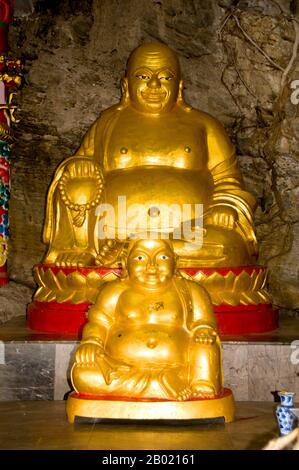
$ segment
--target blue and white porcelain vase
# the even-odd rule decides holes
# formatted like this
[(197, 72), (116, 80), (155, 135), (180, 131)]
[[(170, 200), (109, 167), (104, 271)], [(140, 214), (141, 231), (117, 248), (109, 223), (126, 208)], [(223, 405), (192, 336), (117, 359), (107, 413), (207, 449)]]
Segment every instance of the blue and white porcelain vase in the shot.
[(276, 415), (280, 430), (280, 435), (286, 435), (290, 433), (293, 429), (296, 418), (294, 414), (292, 413), (291, 409), (294, 408), (294, 397), (295, 393), (282, 391), (278, 393), (280, 400), (280, 404), (276, 410)]

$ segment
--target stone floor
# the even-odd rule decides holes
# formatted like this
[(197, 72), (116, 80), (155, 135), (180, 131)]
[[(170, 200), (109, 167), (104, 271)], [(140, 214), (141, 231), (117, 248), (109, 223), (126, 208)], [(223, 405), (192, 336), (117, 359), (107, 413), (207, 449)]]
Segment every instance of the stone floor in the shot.
[(279, 436), (274, 413), (275, 404), (262, 402), (247, 402), (237, 403), (237, 414), (236, 419), (233, 423), (225, 424), (207, 424), (184, 426), (166, 426), (110, 424), (95, 424), (77, 423), (71, 426), (66, 419), (65, 410), (65, 401), (17, 401), (13, 402), (0, 402), (0, 449), (62, 450), (69, 450), (134, 449), (139, 450), (144, 449), (195, 450), (257, 450), (263, 448), (270, 439)]

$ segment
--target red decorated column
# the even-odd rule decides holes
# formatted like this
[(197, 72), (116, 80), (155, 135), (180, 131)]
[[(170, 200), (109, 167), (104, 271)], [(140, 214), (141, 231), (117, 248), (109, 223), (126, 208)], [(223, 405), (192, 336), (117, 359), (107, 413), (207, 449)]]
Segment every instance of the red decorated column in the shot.
[(2, 54), (6, 54), (8, 50), (8, 29), (13, 17), (13, 12), (14, 4), (13, 0), (0, 0), (0, 53)]
[(8, 214), (10, 194), (10, 162), (13, 146), (14, 138), (13, 133), (16, 120), (14, 116), (15, 107), (13, 104), (13, 98), (17, 90), (22, 85), (21, 62), (8, 57), (8, 36), (9, 26), (12, 21), (13, 15), (14, 4), (13, 0), (0, 0), (0, 285), (8, 283), (7, 263), (9, 230), (9, 223)]

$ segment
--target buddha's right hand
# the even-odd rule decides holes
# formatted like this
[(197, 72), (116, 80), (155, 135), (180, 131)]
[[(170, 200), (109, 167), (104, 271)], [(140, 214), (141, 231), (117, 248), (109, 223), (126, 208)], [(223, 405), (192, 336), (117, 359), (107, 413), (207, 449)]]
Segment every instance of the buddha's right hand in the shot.
[(98, 165), (97, 165), (92, 161), (91, 160), (82, 158), (83, 159), (73, 160), (67, 164), (64, 170), (64, 171), (70, 178), (86, 177), (88, 178), (97, 176), (96, 175), (96, 170), (98, 170)]
[(217, 338), (217, 331), (213, 328), (208, 326), (208, 327), (204, 326), (200, 326), (194, 329), (193, 335), (194, 341), (197, 343), (208, 345), (214, 344)]
[(86, 365), (92, 365), (96, 364), (96, 363), (101, 356), (104, 356), (104, 351), (103, 347), (97, 344), (93, 343), (84, 343), (79, 346), (76, 352), (75, 358), (77, 364)]
[(210, 215), (212, 219), (213, 225), (218, 226), (225, 228), (229, 230), (233, 230), (238, 219), (238, 213), (234, 208), (225, 206), (223, 205), (218, 205), (220, 206), (216, 206), (211, 210)]
[(72, 211), (73, 222), (76, 227), (82, 227), (86, 217), (86, 212), (95, 207), (100, 203), (102, 196), (104, 181), (102, 172), (99, 166), (89, 159), (79, 159), (77, 160), (73, 160), (67, 164), (61, 177), (58, 184), (58, 187), (61, 199), (67, 208)]
[(112, 358), (106, 354), (103, 347), (97, 344), (93, 343), (86, 343), (80, 345), (76, 353), (75, 359), (77, 364), (80, 365), (90, 367), (98, 367), (101, 371), (103, 375), (105, 381), (108, 386), (113, 380), (121, 377), (125, 373), (131, 370), (130, 366)]

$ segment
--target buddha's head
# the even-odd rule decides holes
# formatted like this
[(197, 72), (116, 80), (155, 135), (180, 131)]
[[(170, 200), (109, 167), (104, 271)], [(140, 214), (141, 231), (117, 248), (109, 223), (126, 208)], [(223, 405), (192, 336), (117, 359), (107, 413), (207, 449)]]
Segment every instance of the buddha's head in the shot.
[(122, 84), (123, 89), (128, 95), (131, 105), (137, 110), (145, 113), (158, 114), (164, 113), (170, 111), (176, 103), (178, 99), (179, 91), (182, 86), (180, 68), (178, 60), (174, 52), (167, 46), (161, 43), (151, 43), (142, 45), (135, 49), (130, 56), (127, 65), (126, 75)]
[(158, 288), (168, 283), (174, 275), (175, 269), (175, 255), (171, 244), (168, 240), (141, 239), (131, 243), (129, 248), (126, 266), (129, 278), (133, 282), (143, 287), (152, 288)]

